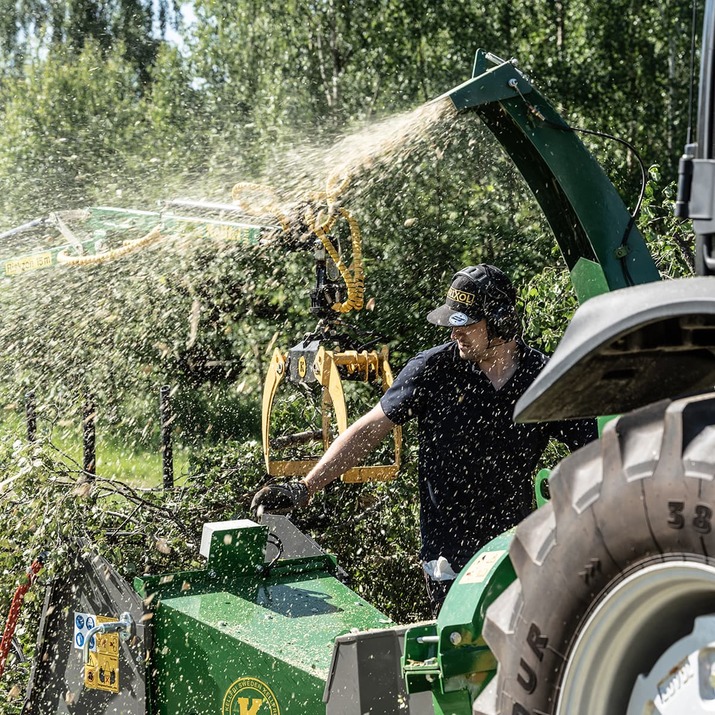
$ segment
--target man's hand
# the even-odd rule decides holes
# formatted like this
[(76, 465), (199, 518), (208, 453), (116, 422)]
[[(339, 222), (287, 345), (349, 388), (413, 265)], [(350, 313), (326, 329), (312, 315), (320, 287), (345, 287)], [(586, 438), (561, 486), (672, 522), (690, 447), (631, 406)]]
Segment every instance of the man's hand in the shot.
[(293, 481), (281, 483), (270, 483), (261, 489), (254, 495), (250, 508), (259, 516), (264, 512), (275, 513), (283, 513), (288, 512), (295, 508), (307, 505), (309, 500), (308, 489), (303, 481)]

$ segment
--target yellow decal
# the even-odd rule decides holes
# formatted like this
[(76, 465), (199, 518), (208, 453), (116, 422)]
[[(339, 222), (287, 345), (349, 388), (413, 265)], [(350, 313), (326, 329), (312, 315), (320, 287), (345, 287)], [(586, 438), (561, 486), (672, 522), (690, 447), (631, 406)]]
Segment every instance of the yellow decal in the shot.
[(274, 694), (266, 684), (256, 678), (250, 677), (243, 677), (235, 681), (227, 690), (223, 700), (222, 715), (280, 715), (280, 709)]
[(307, 372), (307, 365), (305, 357), (301, 354), (298, 361), (298, 373), (301, 378), (305, 377)]
[(221, 240), (236, 241), (250, 241), (252, 236), (251, 230), (243, 228), (219, 225), (210, 225), (206, 227), (206, 233), (209, 237)]
[(475, 299), (475, 294), (464, 291), (458, 290), (450, 287), (448, 291), (447, 298), (466, 305), (470, 305), (474, 303)]
[(52, 254), (48, 252), (15, 259), (7, 260), (4, 267), (4, 273), (8, 276), (14, 276), (26, 272), (51, 266), (52, 264)]
[[(90, 661), (85, 665), (84, 676), (85, 687), (115, 693), (119, 693), (119, 633), (114, 633), (96, 634), (97, 644), (97, 653), (90, 651), (89, 655)], [(115, 618), (97, 616), (97, 623), (114, 622)]]

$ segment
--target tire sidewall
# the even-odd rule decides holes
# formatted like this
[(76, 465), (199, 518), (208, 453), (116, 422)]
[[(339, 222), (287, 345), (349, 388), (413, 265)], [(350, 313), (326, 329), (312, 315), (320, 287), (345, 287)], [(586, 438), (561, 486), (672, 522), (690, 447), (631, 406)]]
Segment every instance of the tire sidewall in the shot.
[[(518, 578), (504, 597), (492, 605), (485, 626), (485, 636), (498, 659), (496, 711), (475, 707), (475, 712), (495, 712), (504, 715), (532, 715), (556, 712), (559, 688), (574, 641), (590, 613), (628, 575), (652, 563), (675, 558), (710, 563), (715, 551), (715, 532), (712, 524), (715, 501), (715, 439), (708, 425), (715, 421), (715, 397), (711, 395), (668, 404), (662, 403), (627, 415), (609, 424), (602, 438), (565, 459), (551, 477), (552, 501), (519, 525), (510, 553)], [(700, 456), (696, 471), (688, 468), (687, 450), (695, 443)]]

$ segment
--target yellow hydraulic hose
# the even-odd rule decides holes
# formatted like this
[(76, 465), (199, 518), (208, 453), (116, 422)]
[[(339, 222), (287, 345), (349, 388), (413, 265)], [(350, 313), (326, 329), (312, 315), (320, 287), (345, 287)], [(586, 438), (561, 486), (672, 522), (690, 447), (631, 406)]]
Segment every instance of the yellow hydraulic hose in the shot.
[(361, 234), (357, 222), (345, 208), (338, 208), (339, 213), (347, 220), (350, 229), (352, 244), (352, 265), (349, 269), (344, 263), (326, 233), (333, 227), (337, 217), (336, 213), (321, 224), (316, 221), (312, 209), (308, 208), (305, 215), (306, 224), (318, 237), (329, 256), (336, 266), (347, 287), (347, 297), (344, 302), (333, 304), (332, 309), (337, 312), (344, 313), (354, 310), (361, 310), (363, 306), (364, 294), (364, 273), (363, 268)]
[[(316, 216), (311, 206), (306, 210), (304, 218), (307, 228), (318, 237), (329, 256), (336, 266), (347, 287), (347, 296), (345, 301), (336, 303), (331, 307), (335, 312), (346, 313), (352, 310), (361, 310), (364, 302), (364, 275), (362, 255), (362, 239), (358, 223), (347, 210), (337, 205), (338, 198), (346, 189), (350, 182), (350, 177), (342, 177), (337, 173), (328, 178), (325, 192), (310, 197), (310, 201), (314, 203), (328, 202), (328, 217), (323, 220), (322, 211)], [(279, 200), (273, 188), (262, 184), (243, 182), (239, 182), (232, 188), (232, 199), (242, 210), (252, 214), (269, 214), (277, 218), (285, 232), (289, 231), (290, 222), (279, 206)], [(328, 235), (341, 215), (346, 220), (350, 229), (352, 249), (352, 263), (349, 268), (342, 260)]]
[(163, 226), (157, 225), (148, 233), (144, 236), (134, 240), (124, 242), (121, 246), (102, 253), (83, 256), (74, 256), (70, 255), (65, 251), (60, 251), (57, 255), (57, 262), (64, 265), (75, 266), (82, 266), (101, 263), (118, 259), (141, 249), (162, 238), (161, 230)]

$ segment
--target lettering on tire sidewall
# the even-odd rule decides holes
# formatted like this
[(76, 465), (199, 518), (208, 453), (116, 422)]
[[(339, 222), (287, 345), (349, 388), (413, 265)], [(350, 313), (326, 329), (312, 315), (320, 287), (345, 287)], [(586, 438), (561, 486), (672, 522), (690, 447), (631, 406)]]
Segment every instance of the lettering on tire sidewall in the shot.
[[(538, 666), (543, 660), (544, 654), (548, 647), (549, 639), (542, 632), (537, 624), (532, 622), (525, 640), (526, 649), (525, 656), (521, 658), (517, 680), (525, 695), (532, 695), (538, 686)], [(515, 701), (510, 715), (529, 715), (530, 711)]]
[(273, 692), (263, 681), (253, 677), (242, 677), (233, 682), (224, 695), (222, 710), (222, 715), (280, 715), (280, 708)]
[(702, 536), (710, 533), (712, 529), (712, 524), (713, 510), (708, 504), (697, 504), (693, 507), (688, 508), (685, 502), (681, 500), (670, 500), (667, 505), (668, 510), (667, 523), (670, 528), (675, 530), (679, 530), (689, 526)]

